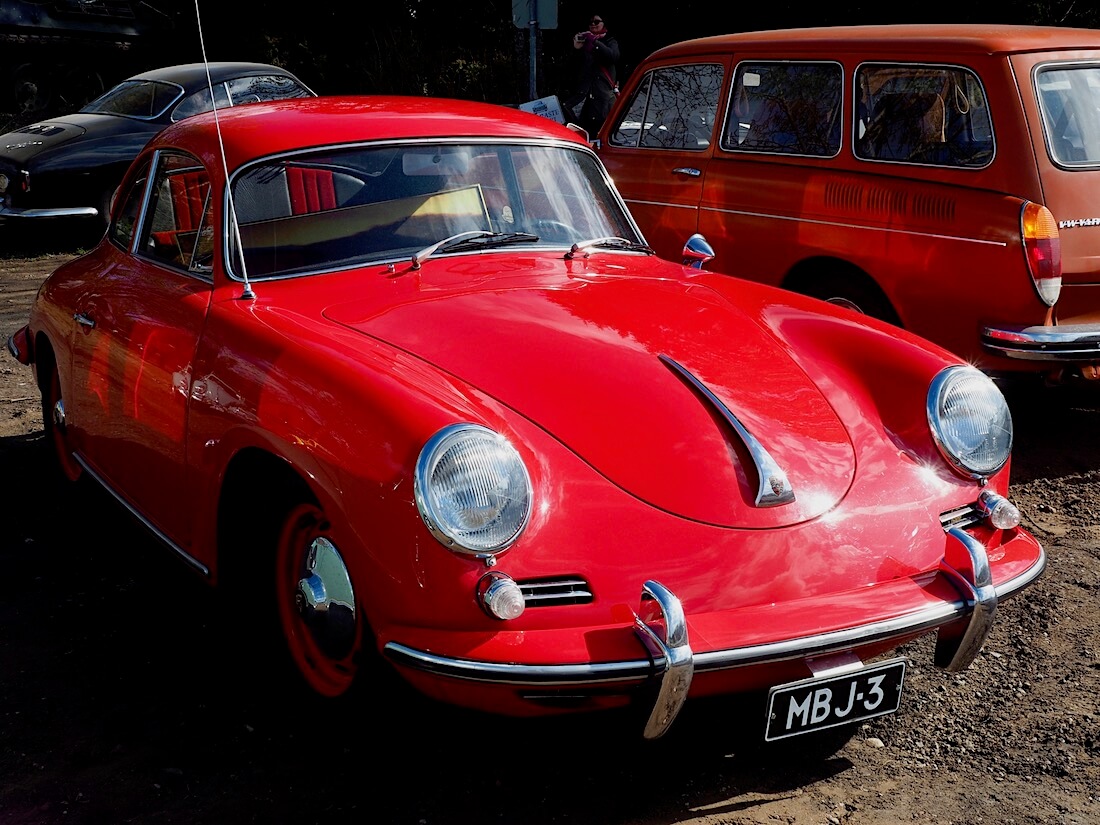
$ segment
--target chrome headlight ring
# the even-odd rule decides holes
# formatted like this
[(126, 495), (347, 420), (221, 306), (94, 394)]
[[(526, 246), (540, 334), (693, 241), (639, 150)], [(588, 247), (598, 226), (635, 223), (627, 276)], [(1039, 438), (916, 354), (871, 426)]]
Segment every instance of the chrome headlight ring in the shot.
[(507, 549), (522, 534), (531, 516), (532, 488), (528, 472), (518, 452), (504, 436), (480, 425), (463, 423), (445, 427), (430, 438), (420, 453), (414, 472), (414, 494), (419, 513), (432, 535), (449, 549), (483, 558), (489, 558)]
[(957, 473), (969, 478), (984, 479), (1000, 470), (1010, 458), (1013, 436), (1011, 413), (1004, 396), (989, 377), (974, 367), (959, 365), (946, 368), (937, 374), (930, 385), (927, 398), (927, 416), (933, 438), (940, 452)]

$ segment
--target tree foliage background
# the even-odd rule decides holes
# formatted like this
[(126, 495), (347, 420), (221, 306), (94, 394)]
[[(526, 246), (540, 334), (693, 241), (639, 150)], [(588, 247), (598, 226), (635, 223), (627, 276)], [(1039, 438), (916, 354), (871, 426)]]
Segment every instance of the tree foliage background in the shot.
[[(248, 59), (275, 63), (291, 70), (320, 93), (436, 95), (511, 104), (530, 98), (530, 31), (513, 25), (511, 0), (459, 3), (436, 0), (375, 0), (371, 3), (243, 4), (197, 0), (203, 38), (210, 59)], [(617, 0), (558, 0), (558, 28), (540, 30), (536, 51), (537, 96), (568, 93), (574, 80), (572, 34), (583, 29), (593, 12), (602, 15), (622, 48), (621, 78), (626, 76), (652, 50), (683, 39), (738, 31), (818, 25), (925, 22), (1022, 23), (1092, 27), (1100, 26), (1100, 6), (1078, 0), (985, 0), (952, 9), (949, 17), (933, 5), (855, 2), (845, 7), (833, 4), (817, 7), (785, 0), (772, 4), (716, 3), (711, 0), (682, 0), (654, 8)], [(201, 59), (195, 5), (191, 0), (176, 0), (174, 40), (179, 60)]]
[[(486, 0), (480, 3), (458, 3), (439, 0), (373, 0), (369, 3), (321, 2), (314, 4), (239, 3), (225, 0), (136, 0), (132, 5), (152, 14), (158, 23), (123, 62), (82, 58), (79, 63), (99, 72), (107, 86), (147, 68), (202, 60), (204, 47), (209, 60), (248, 60), (278, 64), (294, 72), (319, 94), (377, 94), (430, 95), (515, 104), (532, 98), (531, 30), (513, 25), (512, 0)], [(539, 30), (535, 50), (535, 97), (569, 94), (575, 81), (577, 52), (570, 46), (573, 33), (584, 29), (593, 12), (602, 15), (621, 46), (620, 79), (625, 79), (644, 57), (657, 48), (688, 38), (739, 31), (821, 25), (880, 23), (1024, 23), (1089, 27), (1100, 27), (1100, 5), (1079, 0), (984, 0), (951, 9), (950, 16), (930, 6), (856, 0), (844, 8), (831, 3), (820, 7), (784, 0), (769, 4), (717, 3), (712, 0), (680, 0), (655, 8), (618, 0), (558, 0), (558, 27)], [(71, 70), (59, 85), (71, 82)]]

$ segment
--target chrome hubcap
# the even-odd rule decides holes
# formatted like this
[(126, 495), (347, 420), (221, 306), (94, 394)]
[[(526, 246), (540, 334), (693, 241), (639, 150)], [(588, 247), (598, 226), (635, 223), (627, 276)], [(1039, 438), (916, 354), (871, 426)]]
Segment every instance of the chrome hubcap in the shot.
[(295, 594), (296, 607), (318, 648), (328, 656), (334, 658), (343, 658), (352, 651), (355, 639), (355, 596), (347, 568), (339, 552), (333, 543), (324, 537), (317, 537), (311, 544), (306, 557), (305, 574), (298, 582)]

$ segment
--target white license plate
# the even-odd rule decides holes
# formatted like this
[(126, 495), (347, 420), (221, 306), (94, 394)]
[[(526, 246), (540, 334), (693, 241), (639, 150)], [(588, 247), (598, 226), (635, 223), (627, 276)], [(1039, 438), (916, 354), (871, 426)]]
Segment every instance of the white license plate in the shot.
[(833, 677), (813, 678), (774, 687), (769, 691), (768, 712), (765, 740), (772, 741), (893, 713), (899, 708), (906, 661), (899, 658)]

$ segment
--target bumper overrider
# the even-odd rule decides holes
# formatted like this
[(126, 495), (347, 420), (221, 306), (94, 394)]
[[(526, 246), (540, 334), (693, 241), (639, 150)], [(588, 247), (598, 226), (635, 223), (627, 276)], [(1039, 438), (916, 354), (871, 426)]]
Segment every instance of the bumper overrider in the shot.
[(698, 652), (692, 650), (687, 618), (680, 600), (669, 588), (654, 580), (644, 582), (633, 628), (643, 655), (631, 660), (568, 664), (525, 664), (483, 661), (442, 656), (392, 641), (386, 644), (383, 652), (397, 665), (436, 676), (516, 689), (557, 689), (590, 690), (613, 687), (619, 689), (656, 684), (657, 688), (643, 735), (650, 740), (666, 734), (682, 708), (697, 674), (811, 659), (869, 649), (889, 649), (892, 639), (900, 643), (937, 629), (935, 665), (953, 672), (966, 669), (977, 655), (990, 632), (999, 602), (1032, 584), (1046, 568), (1045, 552), (1036, 544), (1036, 561), (1020, 574), (994, 586), (987, 548), (962, 525), (945, 524), (947, 547), (938, 572), (958, 594), (958, 599), (938, 601), (901, 616), (823, 633), (761, 644)]

